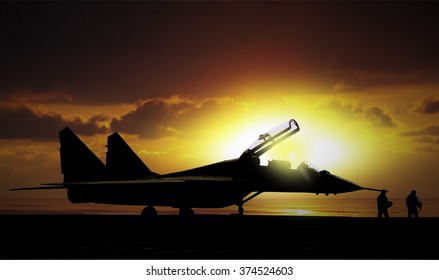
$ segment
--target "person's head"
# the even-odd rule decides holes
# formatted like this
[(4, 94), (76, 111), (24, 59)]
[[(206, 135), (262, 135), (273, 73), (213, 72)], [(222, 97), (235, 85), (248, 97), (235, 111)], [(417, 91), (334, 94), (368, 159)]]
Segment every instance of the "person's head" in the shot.
[(387, 190), (383, 189), (381, 190), (381, 194), (385, 195), (387, 192)]
[(416, 191), (414, 190), (412, 190), (411, 193), (412, 195), (416, 195)]

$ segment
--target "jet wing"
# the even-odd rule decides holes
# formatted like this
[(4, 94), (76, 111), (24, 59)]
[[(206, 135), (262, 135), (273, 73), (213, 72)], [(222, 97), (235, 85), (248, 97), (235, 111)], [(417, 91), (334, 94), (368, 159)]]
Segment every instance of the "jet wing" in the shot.
[(300, 130), (298, 123), (294, 119), (290, 119), (290, 120), (272, 129), (266, 133), (260, 135), (257, 140), (252, 143), (249, 147), (240, 157), (258, 157), (266, 152), (279, 143), (288, 138), (296, 133)]
[(81, 186), (100, 186), (104, 185), (109, 186), (116, 185), (120, 186), (139, 185), (144, 185), (146, 188), (148, 185), (165, 184), (180, 184), (202, 182), (200, 183), (219, 182), (228, 183), (233, 181), (232, 177), (220, 176), (182, 176), (180, 177), (159, 177), (142, 179), (134, 180), (123, 180), (101, 181), (80, 182), (66, 183), (51, 183), (42, 185), (40, 186), (32, 187), (14, 188), (9, 191), (35, 190), (67, 189), (70, 187)]
[(168, 177), (165, 176), (161, 177), (157, 177), (134, 180), (103, 181), (84, 182), (68, 183), (63, 185), (68, 186), (86, 186), (90, 185), (94, 186), (99, 185), (126, 185), (124, 186), (131, 185), (144, 185), (146, 186), (156, 184), (182, 183), (200, 182), (204, 183), (215, 182), (233, 182), (233, 178), (229, 177), (221, 176), (190, 176), (172, 177)]

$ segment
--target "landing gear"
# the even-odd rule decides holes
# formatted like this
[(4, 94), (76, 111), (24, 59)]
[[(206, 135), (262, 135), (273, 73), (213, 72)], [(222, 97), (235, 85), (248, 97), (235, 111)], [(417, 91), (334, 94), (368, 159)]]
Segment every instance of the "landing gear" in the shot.
[(262, 191), (260, 191), (253, 194), (249, 197), (241, 200), (240, 202), (236, 203), (236, 204), (238, 207), (238, 214), (239, 216), (243, 216), (244, 214), (244, 209), (243, 207), (244, 203), (245, 203), (254, 198), (262, 193)]
[(243, 216), (244, 214), (244, 209), (242, 204), (238, 204), (238, 214), (239, 216)]
[(142, 210), (141, 215), (142, 217), (147, 218), (156, 218), (158, 216), (157, 212), (155, 208), (151, 206), (147, 206), (149, 207), (146, 207)]

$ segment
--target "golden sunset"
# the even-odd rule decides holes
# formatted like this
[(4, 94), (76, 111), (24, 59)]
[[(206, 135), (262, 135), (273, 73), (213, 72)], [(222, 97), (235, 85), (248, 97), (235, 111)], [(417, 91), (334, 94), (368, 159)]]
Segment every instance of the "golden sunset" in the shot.
[[(65, 198), (65, 191), (9, 192), (9, 189), (63, 181), (60, 167), (58, 131), (69, 126), (101, 160), (105, 162), (106, 136), (118, 131), (150, 169), (159, 174), (174, 172), (238, 157), (262, 133), (291, 118), (297, 120), (301, 131), (263, 156), (262, 162), (274, 159), (289, 160), (294, 169), (304, 161), (366, 187), (388, 190), (392, 199), (403, 199), (414, 188), (423, 199), (439, 199), (435, 173), (439, 164), (438, 127), (439, 98), (437, 41), (435, 28), (438, 24), (436, 3), (417, 3), (277, 2), (148, 2), (138, 3), (2, 3), (2, 45), (0, 117), (1, 137), (0, 162), (2, 202), (26, 198)], [(250, 202), (257, 212), (287, 197), (296, 203), (298, 198), (313, 199), (316, 195), (286, 194), (282, 197), (267, 193)], [(375, 198), (376, 192), (361, 191), (342, 195), (346, 198)], [(374, 204), (369, 215), (375, 215)], [(334, 198), (328, 198), (326, 203), (331, 204)], [(324, 203), (325, 198), (315, 198)]]
[(439, 43), (437, 35), (439, 4), (435, 2), (267, 1), (115, 1), (45, 2), (0, 2), (0, 221), (6, 235), (0, 245), (1, 259), (268, 259), (436, 259), (439, 251), (435, 236), (439, 214), (439, 188), (436, 177), (439, 164)]

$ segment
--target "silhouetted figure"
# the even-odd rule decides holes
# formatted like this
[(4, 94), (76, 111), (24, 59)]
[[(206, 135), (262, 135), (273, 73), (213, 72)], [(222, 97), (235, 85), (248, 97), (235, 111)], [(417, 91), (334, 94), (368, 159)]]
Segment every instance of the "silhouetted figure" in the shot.
[(422, 208), (422, 203), (418, 198), (416, 195), (416, 191), (414, 190), (412, 190), (410, 194), (407, 196), (406, 200), (406, 204), (408, 211), (408, 216), (410, 219), (413, 215), (416, 218), (418, 218), (418, 207), (420, 211)]
[(380, 218), (384, 215), (385, 218), (388, 218), (389, 216), (388, 212), (388, 208), (392, 206), (393, 202), (389, 201), (386, 195), (387, 191), (384, 189), (383, 189), (380, 194), (377, 198), (378, 217), (379, 218)]

